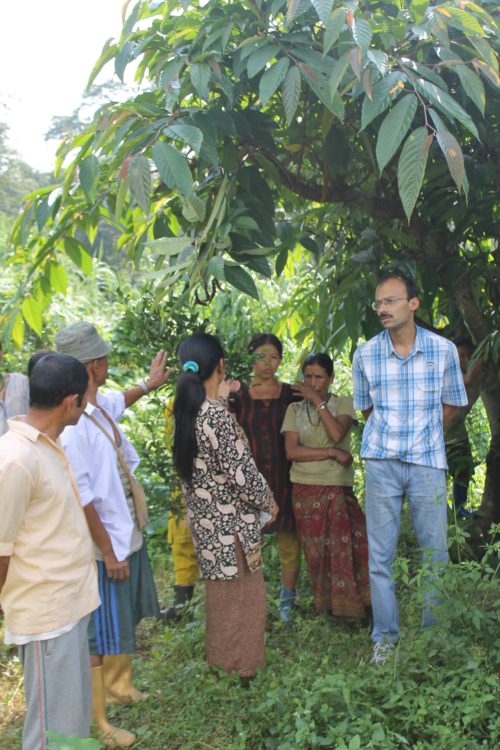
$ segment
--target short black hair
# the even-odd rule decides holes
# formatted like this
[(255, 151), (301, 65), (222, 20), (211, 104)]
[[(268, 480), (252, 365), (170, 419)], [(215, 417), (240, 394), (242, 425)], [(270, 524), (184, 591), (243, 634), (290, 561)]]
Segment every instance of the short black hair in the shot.
[(253, 335), (248, 345), (248, 351), (251, 353), (261, 346), (269, 344), (275, 347), (281, 359), (283, 355), (283, 347), (281, 342), (273, 333), (267, 332), (258, 332)]
[(76, 394), (82, 399), (88, 388), (88, 376), (85, 366), (72, 356), (58, 353), (53, 352), (43, 355), (35, 364), (29, 380), (30, 392), (30, 407), (40, 409), (50, 409), (60, 405), (67, 396)]
[(28, 366), (27, 371), (28, 378), (30, 377), (33, 370), (38, 361), (45, 356), (50, 353), (52, 353), (50, 349), (44, 348), (46, 349), (41, 349), (36, 351), (30, 358), (28, 362)]
[(396, 269), (387, 269), (382, 271), (377, 280), (376, 288), (383, 283), (391, 279), (396, 279), (402, 281), (406, 287), (408, 299), (419, 298), (419, 292), (416, 283), (413, 279)]
[(310, 353), (305, 359), (302, 365), (302, 373), (304, 373), (306, 367), (312, 365), (316, 364), (324, 369), (329, 377), (333, 376), (334, 371), (334, 367), (333, 362), (329, 355), (325, 353)]

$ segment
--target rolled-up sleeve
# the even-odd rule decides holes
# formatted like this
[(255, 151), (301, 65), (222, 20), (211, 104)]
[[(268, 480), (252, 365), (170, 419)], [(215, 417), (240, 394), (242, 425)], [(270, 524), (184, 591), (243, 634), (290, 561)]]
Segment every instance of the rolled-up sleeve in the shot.
[(0, 462), (0, 556), (9, 557), (13, 554), (15, 541), (21, 527), (33, 490), (33, 481), (28, 471), (22, 466), (12, 460)]
[(362, 411), (374, 406), (369, 392), (369, 383), (365, 373), (363, 361), (359, 349), (354, 353), (352, 368), (353, 390), (353, 403), (354, 409)]

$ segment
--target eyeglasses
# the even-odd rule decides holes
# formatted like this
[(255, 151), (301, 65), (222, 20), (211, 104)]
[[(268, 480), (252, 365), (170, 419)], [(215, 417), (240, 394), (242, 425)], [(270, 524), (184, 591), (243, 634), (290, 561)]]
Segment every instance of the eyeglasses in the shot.
[(405, 300), (409, 300), (409, 298), (401, 298), (392, 296), (390, 297), (383, 298), (379, 300), (375, 300), (371, 305), (373, 310), (378, 310), (381, 306), (391, 307), (395, 305), (398, 301)]

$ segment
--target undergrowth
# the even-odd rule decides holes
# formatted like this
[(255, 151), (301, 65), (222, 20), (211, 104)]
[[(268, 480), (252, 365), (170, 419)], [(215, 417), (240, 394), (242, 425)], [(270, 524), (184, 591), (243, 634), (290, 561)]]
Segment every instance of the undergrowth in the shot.
[[(108, 709), (113, 721), (133, 730), (139, 736), (135, 747), (156, 750), (307, 750), (312, 748), (402, 750), (493, 750), (500, 745), (500, 726), (499, 551), (499, 545), (492, 536), (481, 562), (464, 560), (447, 566), (440, 580), (441, 597), (440, 624), (423, 632), (419, 626), (423, 579), (407, 520), (403, 530), (397, 567), (399, 599), (401, 604), (402, 634), (393, 660), (381, 668), (370, 668), (371, 644), (368, 630), (354, 627), (325, 616), (315, 616), (304, 570), (302, 575), (300, 608), (294, 627), (286, 627), (277, 620), (278, 564), (276, 546), (270, 541), (265, 547), (266, 575), (268, 582), (269, 606), (266, 668), (246, 691), (235, 677), (211, 674), (204, 660), (203, 588), (200, 583), (187, 620), (174, 628), (150, 620), (140, 626), (140, 648), (135, 660), (136, 683), (150, 695), (144, 703)], [(22, 718), (19, 710), (12, 723), (3, 726), (2, 750), (18, 750)], [(165, 550), (155, 556), (161, 600), (168, 601), (169, 583), (164, 571)], [(466, 526), (459, 526), (451, 535), (451, 547), (465, 543)], [(2, 668), (15, 669), (13, 654), (2, 649)], [(2, 707), (9, 708), (8, 682), (3, 677)]]

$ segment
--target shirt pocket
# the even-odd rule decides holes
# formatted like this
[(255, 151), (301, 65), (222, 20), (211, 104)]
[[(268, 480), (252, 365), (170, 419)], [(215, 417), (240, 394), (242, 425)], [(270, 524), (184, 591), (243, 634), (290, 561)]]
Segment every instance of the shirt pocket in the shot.
[(441, 389), (439, 383), (435, 382), (423, 383), (416, 384), (415, 391), (415, 406), (426, 411), (431, 411), (439, 408), (441, 404)]

